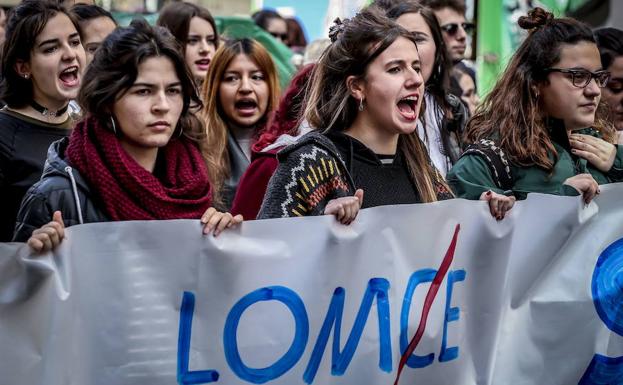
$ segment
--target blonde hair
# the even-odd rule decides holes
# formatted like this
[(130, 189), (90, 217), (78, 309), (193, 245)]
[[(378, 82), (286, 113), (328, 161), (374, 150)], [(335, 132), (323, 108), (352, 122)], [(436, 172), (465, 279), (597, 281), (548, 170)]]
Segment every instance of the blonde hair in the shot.
[(227, 140), (228, 132), (227, 119), (220, 104), (219, 90), (222, 79), (227, 69), (237, 55), (245, 55), (253, 61), (265, 75), (269, 91), (269, 97), (266, 112), (257, 126), (259, 128), (254, 135), (258, 136), (266, 123), (268, 117), (278, 104), (280, 93), (278, 78), (274, 63), (269, 54), (259, 43), (252, 39), (245, 38), (227, 41), (219, 47), (212, 61), (201, 90), (201, 97), (206, 107), (199, 113), (201, 120), (205, 123), (208, 150), (204, 155), (207, 161), (209, 177), (214, 192), (213, 199), (217, 204), (222, 203), (222, 188), (225, 181), (230, 175), (231, 171), (227, 146)]

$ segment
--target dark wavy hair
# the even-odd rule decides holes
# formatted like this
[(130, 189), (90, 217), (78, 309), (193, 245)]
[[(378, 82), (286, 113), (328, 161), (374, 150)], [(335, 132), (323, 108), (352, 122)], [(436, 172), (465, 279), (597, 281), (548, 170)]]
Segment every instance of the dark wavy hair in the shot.
[(184, 53), (188, 40), (188, 34), (192, 17), (198, 17), (208, 22), (212, 27), (214, 31), (214, 36), (218, 46), (219, 36), (215, 21), (208, 9), (192, 3), (184, 2), (172, 2), (167, 5), (161, 10), (156, 24), (169, 30), (182, 46)]
[(464, 0), (424, 0), (420, 3), (434, 10), (439, 10), (445, 8), (449, 8), (460, 14), (464, 15), (466, 12), (466, 8)]
[(25, 0), (13, 9), (9, 14), (6, 30), (6, 39), (2, 47), (2, 80), (0, 84), (0, 99), (12, 108), (20, 108), (28, 104), (33, 99), (33, 87), (30, 79), (25, 79), (16, 72), (15, 65), (18, 61), (29, 62), (37, 37), (45, 27), (48, 21), (60, 13), (65, 14), (71, 21), (80, 35), (81, 33), (78, 23), (70, 12), (56, 1)]
[(192, 77), (180, 52), (179, 47), (175, 39), (166, 28), (150, 26), (144, 19), (133, 20), (129, 27), (122, 27), (117, 29), (106, 38), (96, 53), (84, 76), (83, 83), (78, 96), (78, 101), (85, 113), (94, 118), (104, 127), (113, 130), (110, 118), (113, 105), (134, 83), (138, 76), (138, 69), (141, 63), (150, 58), (157, 57), (165, 57), (171, 60), (182, 87), (183, 107), (176, 131), (181, 129), (183, 134), (192, 139), (197, 140), (205, 136), (203, 126), (190, 110), (202, 106)]
[[(552, 67), (559, 61), (562, 44), (576, 44), (580, 42), (596, 43), (589, 25), (571, 18), (554, 18), (553, 14), (537, 7), (518, 19), (518, 25), (530, 33), (512, 57), (506, 69), (469, 122), (465, 134), (467, 142), (473, 143), (483, 139), (498, 138), (499, 144), (514, 164), (521, 166), (536, 166), (551, 172), (558, 156), (548, 132), (546, 120), (534, 90), (537, 85), (547, 83), (547, 73), (542, 70)], [(602, 132), (605, 140), (613, 142), (615, 137), (614, 127), (606, 119), (607, 109), (604, 103), (600, 103), (596, 113), (594, 127)]]
[(623, 56), (623, 31), (615, 28), (602, 28), (595, 31), (594, 34), (600, 53), (603, 68), (607, 69), (618, 56)]
[(114, 25), (118, 25), (116, 21), (110, 12), (103, 8), (93, 4), (78, 3), (71, 7), (70, 11), (76, 18), (79, 23), (83, 23), (87, 21), (101, 17), (106, 17), (113, 21)]
[(255, 24), (262, 28), (262, 29), (266, 30), (271, 19), (280, 19), (285, 20), (280, 14), (273, 10), (269, 9), (263, 9), (256, 12), (251, 16)]
[[(330, 30), (332, 44), (325, 50), (316, 66), (311, 80), (305, 112), (305, 116), (312, 127), (324, 131), (343, 131), (352, 125), (358, 113), (358, 104), (346, 85), (346, 79), (352, 76), (364, 78), (370, 63), (399, 38), (407, 38), (417, 47), (414, 35), (389, 19), (381, 9), (373, 5), (364, 9), (351, 19), (336, 23)], [(430, 162), (426, 148), (415, 131), (406, 135), (399, 135), (398, 148), (404, 155), (411, 178), (424, 203), (438, 200), (435, 188), (436, 183), (445, 183)]]

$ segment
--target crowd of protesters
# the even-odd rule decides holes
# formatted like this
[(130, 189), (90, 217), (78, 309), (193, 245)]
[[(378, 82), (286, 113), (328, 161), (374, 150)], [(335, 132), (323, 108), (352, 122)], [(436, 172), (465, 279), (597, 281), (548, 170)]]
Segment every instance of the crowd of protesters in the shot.
[(308, 44), (300, 24), (271, 10), (258, 11), (251, 18), (262, 29), (301, 58), (298, 71), (281, 93), (278, 68), (267, 49), (251, 36), (233, 38), (219, 30), (210, 11), (196, 4), (174, 1), (162, 9), (155, 27), (139, 19), (119, 28), (110, 13), (94, 5), (77, 4), (68, 9), (57, 1), (25, 0), (9, 12), (3, 44), (0, 125), (0, 241), (26, 241), (37, 251), (52, 249), (62, 241), (65, 227), (88, 222), (161, 219), (201, 219), (203, 233), (216, 235), (245, 220), (332, 214), (344, 226), (354, 221), (362, 208), (386, 205), (432, 202), (460, 197), (488, 202), (491, 214), (498, 221), (530, 192), (581, 196), (588, 204), (599, 192), (599, 185), (623, 181), (623, 139), (623, 32), (612, 28), (593, 31), (585, 23), (569, 18), (558, 18), (538, 7), (517, 22), (528, 33), (490, 93), (479, 103), (475, 71), (464, 61), (468, 38), (475, 26), (467, 21), (462, 0), (377, 0), (348, 20), (335, 20), (327, 39)]

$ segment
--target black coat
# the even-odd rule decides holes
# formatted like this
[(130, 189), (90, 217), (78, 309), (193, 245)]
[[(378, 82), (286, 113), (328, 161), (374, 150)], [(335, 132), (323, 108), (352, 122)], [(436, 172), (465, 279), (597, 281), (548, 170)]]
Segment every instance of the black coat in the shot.
[(78, 224), (109, 221), (108, 217), (102, 210), (102, 204), (96, 200), (87, 184), (76, 169), (72, 168), (64, 159), (64, 153), (69, 141), (67, 137), (55, 142), (49, 147), (47, 159), (41, 180), (32, 186), (28, 191), (22, 202), (18, 215), (13, 241), (23, 242), (27, 240), (34, 230), (51, 221), (54, 212), (60, 210), (66, 227)]

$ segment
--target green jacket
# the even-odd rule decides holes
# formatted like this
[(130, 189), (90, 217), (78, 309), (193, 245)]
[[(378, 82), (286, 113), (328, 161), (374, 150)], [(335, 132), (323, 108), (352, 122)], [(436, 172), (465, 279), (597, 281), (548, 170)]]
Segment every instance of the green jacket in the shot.
[[(554, 164), (554, 168), (552, 173), (536, 166), (524, 167), (511, 164), (510, 167), (513, 180), (512, 188), (509, 192), (498, 188), (493, 178), (487, 161), (481, 156), (474, 154), (466, 154), (460, 158), (447, 175), (447, 180), (457, 197), (477, 200), (483, 192), (490, 190), (500, 194), (513, 195), (518, 199), (525, 199), (528, 193), (537, 192), (558, 195), (574, 196), (579, 194), (575, 188), (563, 184), (567, 178), (584, 173), (590, 173), (599, 184), (605, 184), (623, 181), (623, 146), (617, 146), (617, 153), (612, 169), (605, 173), (595, 168), (584, 159), (573, 155), (570, 151), (570, 145), (565, 131), (552, 136), (552, 142), (558, 154), (558, 161)], [(600, 133), (591, 128), (575, 131), (578, 133), (601, 137)], [(554, 160), (553, 153), (549, 158)]]

